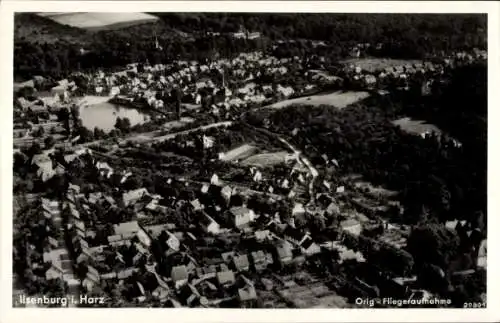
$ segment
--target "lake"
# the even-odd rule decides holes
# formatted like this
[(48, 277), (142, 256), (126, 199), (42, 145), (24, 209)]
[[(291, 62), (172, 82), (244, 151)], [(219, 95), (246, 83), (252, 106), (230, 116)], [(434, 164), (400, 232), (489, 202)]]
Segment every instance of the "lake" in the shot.
[(85, 128), (92, 130), (96, 127), (105, 131), (106, 132), (113, 130), (118, 117), (123, 118), (128, 118), (132, 126), (146, 122), (149, 120), (149, 116), (135, 109), (107, 102), (101, 102), (93, 104), (80, 107), (80, 117)]

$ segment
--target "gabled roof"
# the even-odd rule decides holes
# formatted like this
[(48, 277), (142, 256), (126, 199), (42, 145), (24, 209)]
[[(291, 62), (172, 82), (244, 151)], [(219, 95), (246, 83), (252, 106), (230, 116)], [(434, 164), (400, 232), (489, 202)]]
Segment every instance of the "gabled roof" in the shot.
[(183, 265), (174, 267), (173, 268), (171, 272), (171, 277), (174, 282), (175, 282), (188, 279), (188, 273), (187, 269), (185, 265)]
[(238, 294), (240, 301), (246, 301), (256, 299), (257, 297), (256, 291), (254, 287), (252, 286), (245, 286), (247, 287), (238, 289)]
[(203, 226), (208, 226), (213, 223), (217, 224), (217, 222), (205, 212), (202, 211), (201, 213), (200, 220), (200, 224)]
[(359, 220), (353, 219), (352, 218), (350, 219), (345, 220), (340, 223), (341, 227), (345, 228), (355, 226), (360, 224)]
[(244, 270), (248, 268), (249, 266), (249, 262), (248, 257), (245, 253), (244, 255), (239, 255), (234, 257), (233, 260), (235, 266), (238, 271)]
[(114, 225), (114, 230), (116, 235), (123, 235), (130, 234), (138, 232), (140, 228), (137, 221), (129, 221), (131, 222), (126, 222)]
[(234, 271), (228, 271), (218, 272), (217, 275), (217, 279), (220, 284), (233, 283), (235, 282), (235, 276), (233, 272)]
[(227, 262), (232, 259), (235, 255), (235, 252), (234, 251), (230, 251), (228, 252), (222, 253), (221, 256), (224, 261)]
[(292, 239), (297, 241), (301, 241), (305, 234), (300, 230), (292, 227), (293, 226), (287, 226), (284, 232), (284, 235)]
[(314, 244), (314, 242), (312, 238), (308, 236), (300, 243), (302, 244), (300, 244), (302, 248), (307, 249), (312, 245)]
[(253, 252), (252, 251), (251, 255), (255, 263), (265, 261), (266, 259), (266, 254), (261, 250)]
[(242, 206), (237, 206), (239, 207), (232, 207), (230, 210), (231, 214), (232, 214), (235, 216), (244, 216), (248, 214), (250, 214), (251, 210), (246, 207)]
[(282, 241), (276, 245), (276, 249), (279, 257), (281, 258), (292, 257), (292, 247), (290, 243), (286, 241)]

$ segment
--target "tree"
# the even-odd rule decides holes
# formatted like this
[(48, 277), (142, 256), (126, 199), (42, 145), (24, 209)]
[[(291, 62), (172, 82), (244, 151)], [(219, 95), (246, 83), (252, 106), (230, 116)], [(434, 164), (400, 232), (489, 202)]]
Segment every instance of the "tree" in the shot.
[(456, 254), (459, 247), (460, 242), (456, 232), (450, 230), (441, 224), (427, 224), (413, 229), (407, 241), (407, 249), (413, 257), (417, 265), (431, 264), (436, 265), (447, 270), (451, 261)]
[(18, 91), (17, 96), (18, 97), (28, 98), (32, 97), (35, 93), (35, 89), (33, 87), (29, 86), (24, 86)]
[(43, 127), (40, 126), (37, 130), (32, 132), (32, 136), (36, 138), (40, 138), (44, 136), (45, 132)]
[(182, 94), (179, 88), (176, 88), (172, 90), (171, 95), (173, 98), (175, 105), (175, 109), (177, 117), (179, 120), (181, 113), (181, 106)]
[(42, 151), (40, 144), (38, 142), (34, 142), (30, 147), (27, 152), (28, 156), (28, 157), (32, 157), (37, 154), (40, 154)]
[(14, 166), (14, 171), (18, 170), (25, 165), (27, 161), (27, 157), (23, 153), (17, 152), (15, 152), (13, 158), (14, 156), (13, 168)]
[(75, 104), (74, 103), (71, 107), (71, 114), (74, 120), (75, 120), (79, 119), (80, 115), (80, 111), (79, 107)]
[(420, 269), (418, 273), (418, 278), (419, 282), (423, 288), (427, 289), (433, 292), (441, 293), (445, 293), (448, 289), (449, 283), (443, 270), (438, 266), (431, 264), (424, 264)]
[(87, 129), (86, 127), (81, 126), (77, 128), (77, 135), (81, 137), (80, 138), (79, 141), (83, 143), (92, 141), (94, 139), (93, 136), (93, 132)]
[(55, 144), (56, 143), (54, 138), (53, 136), (49, 136), (44, 139), (44, 141), (45, 149), (49, 149), (52, 148)]
[(131, 126), (130, 119), (126, 118), (122, 118), (118, 117), (115, 124), (115, 128), (123, 133), (127, 133), (130, 132), (131, 128)]

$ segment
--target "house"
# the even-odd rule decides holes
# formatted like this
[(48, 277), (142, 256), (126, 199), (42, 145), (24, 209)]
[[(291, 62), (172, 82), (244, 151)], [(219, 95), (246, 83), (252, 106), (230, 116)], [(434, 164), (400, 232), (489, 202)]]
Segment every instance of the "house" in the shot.
[(155, 290), (152, 292), (152, 296), (156, 299), (160, 300), (161, 301), (166, 301), (169, 297), (169, 289), (162, 286), (157, 286)]
[(41, 201), (43, 210), (51, 215), (51, 217), (56, 216), (60, 214), (60, 205), (58, 201), (49, 200), (49, 199), (42, 198)]
[(59, 85), (56, 86), (51, 88), (51, 94), (54, 95), (64, 95), (65, 92), (66, 94), (67, 86), (67, 82), (63, 82), (61, 81)]
[(131, 222), (126, 222), (118, 224), (113, 225), (115, 234), (116, 235), (126, 236), (135, 235), (140, 229), (139, 225), (137, 221), (129, 221)]
[(176, 289), (177, 289), (186, 284), (187, 284), (188, 280), (188, 271), (185, 265), (180, 265), (182, 266), (176, 266), (172, 268), (171, 274), (171, 278), (173, 282)]
[(216, 276), (218, 282), (220, 286), (225, 287), (227, 287), (233, 285), (235, 282), (235, 276), (232, 270), (226, 270), (224, 271), (218, 272)]
[(217, 273), (217, 267), (214, 265), (208, 265), (210, 266), (199, 268), (197, 268), (196, 271), (198, 277), (203, 280), (206, 279), (215, 278)]
[(238, 289), (238, 298), (242, 303), (250, 301), (258, 299), (257, 298), (257, 296), (256, 291), (254, 286), (249, 285), (242, 288)]
[(232, 261), (235, 269), (240, 272), (244, 271), (248, 271), (250, 266), (248, 256), (245, 254), (241, 255), (237, 255), (233, 257)]
[(113, 170), (109, 165), (108, 163), (104, 162), (97, 162), (96, 165), (97, 170), (98, 170), (101, 175), (109, 178), (113, 172)]
[(82, 286), (87, 292), (91, 292), (96, 284), (95, 282), (87, 278), (85, 278), (82, 282)]
[(485, 239), (483, 240), (482, 240), (478, 251), (477, 264), (477, 266), (482, 268), (486, 268), (486, 264), (487, 248), (487, 240)]
[(190, 307), (193, 306), (198, 305), (201, 297), (201, 295), (195, 286), (191, 284), (188, 284), (183, 286), (179, 293), (179, 297), (183, 302), (185, 304)]
[(213, 185), (217, 185), (216, 186), (220, 185), (219, 180), (219, 178), (217, 174), (213, 174), (212, 178), (211, 176), (211, 181), (209, 182)]
[(286, 265), (292, 262), (293, 259), (292, 246), (288, 241), (282, 240), (275, 247), (277, 255), (277, 259), (282, 265)]
[(331, 216), (340, 214), (340, 209), (336, 203), (332, 202), (327, 206), (326, 213)]
[(303, 205), (304, 204), (299, 203), (295, 203), (294, 207), (292, 211), (292, 215), (295, 216), (300, 214), (304, 214), (305, 213), (305, 209)]
[(55, 239), (53, 237), (49, 236), (48, 239), (49, 243), (52, 248), (58, 248), (59, 246), (59, 242)]
[(255, 238), (256, 240), (261, 242), (265, 240), (271, 239), (270, 232), (269, 230), (258, 230), (254, 232)]
[(253, 169), (255, 168), (251, 168), (253, 178), (252, 178), (254, 182), (258, 182), (262, 181), (262, 173), (258, 170)]
[(233, 196), (233, 189), (228, 185), (227, 185), (222, 188), (221, 193), (222, 198), (226, 201), (226, 202), (228, 205), (231, 199), (232, 194)]
[(168, 231), (164, 231), (160, 234), (159, 239), (164, 240), (169, 248), (168, 252), (169, 251), (175, 251), (173, 252), (179, 251), (180, 247), (180, 241), (175, 235)]
[(255, 214), (252, 210), (247, 208), (243, 206), (237, 206), (239, 207), (234, 207), (230, 209), (229, 214), (229, 222), (237, 228), (240, 229), (245, 227), (249, 225), (256, 218)]
[(259, 250), (251, 253), (251, 257), (253, 266), (256, 271), (261, 271), (266, 269), (268, 265), (272, 264), (273, 262), (272, 255), (268, 254), (261, 250)]
[(49, 156), (45, 154), (40, 154), (38, 155), (33, 156), (32, 163), (38, 167), (37, 174), (37, 176), (42, 179), (41, 180), (45, 182), (46, 181), (53, 177), (56, 173), (56, 172), (53, 168), (53, 163)]
[(300, 241), (299, 245), (301, 248), (304, 254), (309, 255), (311, 255), (316, 254), (321, 252), (321, 250), (320, 246), (315, 243), (309, 235), (307, 235)]
[(236, 254), (236, 252), (234, 251), (228, 251), (230, 252), (225, 252), (221, 254), (221, 257), (225, 263), (227, 263), (231, 262), (231, 261)]
[(122, 198), (123, 196), (123, 201), (125, 205), (126, 206), (130, 205), (134, 203), (140, 199), (145, 195), (149, 193), (148, 192), (146, 188), (142, 188), (134, 190), (124, 193), (123, 192)]
[(356, 236), (358, 236), (360, 235), (362, 230), (362, 226), (360, 222), (358, 220), (354, 219), (347, 219), (349, 220), (345, 220), (340, 223), (340, 228), (341, 226), (342, 230), (346, 231)]
[(124, 269), (117, 272), (117, 278), (120, 279), (125, 279), (132, 276), (137, 270), (136, 268), (132, 267), (130, 268)]
[(203, 135), (203, 147), (206, 149), (213, 147), (215, 140), (213, 137)]
[(221, 229), (219, 224), (211, 217), (205, 212), (201, 212), (200, 222), (199, 222), (201, 227), (204, 231), (205, 233), (209, 233), (215, 235), (219, 234)]
[(288, 225), (283, 233), (285, 238), (293, 243), (298, 245), (306, 236), (307, 235), (300, 230), (295, 228), (293, 225), (289, 225), (289, 227)]
[(96, 283), (100, 283), (100, 274), (97, 269), (89, 265), (87, 267), (87, 273), (86, 278)]
[(196, 200), (190, 201), (191, 206), (192, 206), (194, 211), (200, 211), (204, 209), (204, 207), (200, 202), (198, 199), (194, 199)]

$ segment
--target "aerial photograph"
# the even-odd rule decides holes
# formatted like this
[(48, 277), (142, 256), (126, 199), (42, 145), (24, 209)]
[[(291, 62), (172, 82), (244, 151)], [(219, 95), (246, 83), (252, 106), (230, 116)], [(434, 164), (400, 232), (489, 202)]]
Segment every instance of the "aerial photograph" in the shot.
[(487, 200), (487, 14), (172, 12), (16, 12), (14, 16), (13, 109), (12, 306), (22, 308), (70, 307), (77, 308), (322, 308), (486, 308)]

